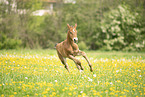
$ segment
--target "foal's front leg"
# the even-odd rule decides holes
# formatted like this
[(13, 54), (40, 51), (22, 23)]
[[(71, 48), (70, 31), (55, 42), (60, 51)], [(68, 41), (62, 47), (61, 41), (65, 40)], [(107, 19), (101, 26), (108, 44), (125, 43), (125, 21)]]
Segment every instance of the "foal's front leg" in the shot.
[(66, 62), (66, 58), (65, 58), (57, 51), (59, 58), (64, 66), (67, 70), (69, 72), (68, 64)]
[(91, 64), (89, 60), (88, 61), (88, 57), (87, 57), (85, 52), (79, 50), (79, 51), (78, 55), (82, 55), (86, 60), (87, 61), (90, 68), (90, 71), (93, 72), (93, 69)]
[(82, 68), (81, 62), (72, 55), (68, 55), (68, 58), (74, 61), (76, 65), (79, 70), (82, 69), (80, 70), (84, 70), (83, 66)]

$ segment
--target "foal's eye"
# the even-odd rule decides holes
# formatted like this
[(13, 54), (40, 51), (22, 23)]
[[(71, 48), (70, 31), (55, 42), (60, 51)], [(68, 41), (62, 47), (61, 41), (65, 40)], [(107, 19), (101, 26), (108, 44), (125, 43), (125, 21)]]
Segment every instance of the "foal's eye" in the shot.
[(72, 32), (69, 33), (72, 34)]

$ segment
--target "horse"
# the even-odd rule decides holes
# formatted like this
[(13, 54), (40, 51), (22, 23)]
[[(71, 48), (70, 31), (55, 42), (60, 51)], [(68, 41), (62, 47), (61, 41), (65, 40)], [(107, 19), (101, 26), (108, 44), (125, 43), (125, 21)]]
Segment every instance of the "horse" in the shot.
[(93, 72), (93, 69), (91, 64), (86, 55), (86, 53), (80, 50), (79, 49), (78, 45), (77, 44), (78, 40), (77, 35), (77, 29), (76, 31), (77, 24), (74, 25), (76, 26), (70, 26), (68, 23), (67, 25), (68, 29), (67, 36), (66, 40), (62, 41), (61, 43), (57, 43), (56, 46), (57, 53), (59, 58), (64, 66), (67, 70), (69, 72), (70, 72), (69, 69), (68, 64), (66, 62), (66, 58), (68, 58), (74, 61), (74, 62), (79, 70), (84, 70), (83, 66), (82, 66), (80, 61), (74, 57), (76, 56), (80, 56), (80, 55), (84, 57), (86, 60), (90, 68), (90, 71)]

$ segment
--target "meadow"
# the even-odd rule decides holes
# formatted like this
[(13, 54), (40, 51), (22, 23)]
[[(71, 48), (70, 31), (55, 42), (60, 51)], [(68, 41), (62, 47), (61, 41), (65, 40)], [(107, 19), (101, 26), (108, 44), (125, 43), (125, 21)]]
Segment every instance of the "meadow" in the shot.
[(3, 97), (42, 97), (100, 97), (144, 97), (145, 93), (145, 52), (118, 52), (112, 51), (114, 52), (94, 51), (86, 51), (88, 57), (93, 66), (94, 71), (90, 73), (88, 64), (83, 57), (79, 56), (78, 58), (82, 63), (83, 68), (84, 66), (84, 71), (79, 71), (73, 61), (68, 59), (66, 60), (69, 66), (70, 72), (69, 74), (58, 58), (55, 50), (1, 50), (0, 53), (0, 96)]

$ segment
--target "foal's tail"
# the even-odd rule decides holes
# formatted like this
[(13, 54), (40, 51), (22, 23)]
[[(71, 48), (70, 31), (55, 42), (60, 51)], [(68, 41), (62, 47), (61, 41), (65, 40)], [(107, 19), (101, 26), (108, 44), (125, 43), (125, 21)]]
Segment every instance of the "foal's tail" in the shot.
[(56, 43), (54, 48), (56, 48), (56, 47), (58, 43)]

